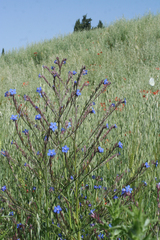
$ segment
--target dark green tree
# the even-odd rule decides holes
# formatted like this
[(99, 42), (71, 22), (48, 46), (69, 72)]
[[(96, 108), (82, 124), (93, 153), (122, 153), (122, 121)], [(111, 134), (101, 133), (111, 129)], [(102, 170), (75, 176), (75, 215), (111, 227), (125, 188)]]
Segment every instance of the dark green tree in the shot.
[(78, 19), (75, 24), (74, 28), (74, 32), (79, 31), (83, 30), (82, 29), (81, 22), (80, 24), (80, 19)]
[(6, 54), (4, 52), (4, 48), (2, 48), (2, 55)]
[(84, 15), (82, 21), (82, 29), (85, 30), (90, 30), (91, 28), (91, 23), (89, 23), (93, 20), (91, 18), (87, 19), (86, 18), (87, 15)]
[(80, 23), (80, 19), (77, 20), (74, 27), (74, 32), (78, 31), (89, 30), (91, 29), (91, 23), (89, 23), (93, 20), (90, 18), (88, 19), (86, 18), (87, 14), (83, 16), (82, 23)]
[(104, 28), (103, 24), (100, 19), (99, 22), (97, 26), (97, 28)]
[(97, 26), (98, 27), (92, 27), (91, 31), (92, 30), (99, 28), (104, 28), (103, 24), (100, 19), (99, 22)]

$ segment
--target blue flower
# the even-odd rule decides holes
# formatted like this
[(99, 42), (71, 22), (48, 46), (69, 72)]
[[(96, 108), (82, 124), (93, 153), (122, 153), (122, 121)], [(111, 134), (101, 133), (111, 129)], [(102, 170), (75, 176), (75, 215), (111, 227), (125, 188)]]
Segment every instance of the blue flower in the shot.
[(16, 93), (16, 89), (10, 89), (9, 91), (11, 96), (15, 95)]
[(70, 178), (72, 181), (74, 179), (72, 175)]
[(68, 124), (67, 128), (71, 127), (71, 122), (68, 122)]
[(118, 146), (120, 148), (124, 148), (122, 146), (124, 145), (119, 141)]
[(62, 211), (61, 207), (59, 205), (58, 204), (57, 208), (55, 205), (54, 210), (54, 212), (59, 214), (61, 210)]
[(13, 216), (14, 215), (13, 211), (9, 213), (9, 216)]
[(121, 195), (122, 195), (126, 192), (125, 188), (122, 188), (122, 192)]
[(97, 177), (94, 175), (93, 174), (92, 179), (95, 179)]
[(98, 149), (98, 150), (100, 153), (104, 152), (104, 149), (99, 146)]
[(101, 238), (99, 239), (104, 238), (104, 236), (101, 232), (98, 236), (99, 237)]
[(23, 97), (26, 102), (27, 100), (27, 96), (25, 94), (24, 97)]
[(22, 131), (23, 132), (24, 132), (26, 136), (29, 130), (24, 129), (26, 130)]
[[(47, 141), (47, 136), (45, 136), (44, 141)], [(49, 141), (49, 136), (48, 139)]]
[(4, 96), (6, 97), (10, 96), (10, 93), (7, 91)]
[(108, 80), (106, 78), (104, 81), (105, 86), (107, 83), (108, 85)]
[(39, 114), (40, 115), (36, 115), (35, 120), (40, 120), (41, 119), (41, 115)]
[(144, 182), (144, 185), (147, 186), (147, 183), (145, 181), (141, 181)]
[(147, 162), (145, 164), (146, 168), (150, 167)]
[(114, 199), (117, 199), (118, 197), (116, 195), (112, 198)]
[(17, 228), (23, 229), (21, 228), (19, 228), (23, 225), (20, 223), (18, 225), (17, 223)]
[(37, 88), (36, 92), (41, 93), (42, 89), (40, 86), (39, 88)]
[(83, 70), (84, 74), (82, 75), (86, 75), (88, 71), (89, 70)]
[(52, 157), (56, 155), (54, 148), (53, 150), (48, 149), (50, 150), (48, 151), (47, 155), (51, 157)]
[(94, 113), (96, 113), (94, 109), (92, 108), (91, 114), (92, 113), (96, 114)]
[(17, 119), (17, 115), (14, 116), (13, 114), (10, 119), (14, 121), (18, 120)]
[(6, 186), (4, 186), (0, 189), (3, 191), (7, 190), (6, 189)]
[(63, 148), (62, 146), (62, 152), (63, 152), (67, 153), (69, 149), (66, 144)]
[(54, 191), (54, 187), (50, 187), (50, 191)]
[(125, 187), (126, 191), (127, 192), (132, 193), (130, 192), (134, 189), (130, 188), (130, 185), (129, 185)]
[(94, 209), (95, 210), (91, 210), (89, 214), (89, 215), (94, 214), (92, 213), (96, 210)]
[(52, 121), (50, 124), (50, 129), (52, 129), (53, 133), (57, 128), (56, 124), (58, 123), (54, 122), (54, 124)]
[(33, 190), (36, 190), (36, 187), (33, 187)]
[(92, 227), (96, 225), (93, 223), (89, 225)]
[(128, 193), (129, 192), (130, 194), (133, 189), (129, 187), (131, 186), (129, 185), (127, 186), (126, 187), (122, 189), (122, 191), (121, 195), (125, 194), (127, 192)]
[(77, 97), (78, 96), (81, 95), (79, 88), (76, 92)]
[(65, 132), (65, 128), (61, 128), (61, 132), (64, 133)]

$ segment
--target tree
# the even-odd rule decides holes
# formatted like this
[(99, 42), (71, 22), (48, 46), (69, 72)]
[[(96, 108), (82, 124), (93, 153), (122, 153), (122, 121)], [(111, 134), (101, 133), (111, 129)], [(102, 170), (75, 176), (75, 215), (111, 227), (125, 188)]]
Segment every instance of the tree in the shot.
[(100, 19), (98, 24), (97, 27), (92, 27), (91, 29), (91, 23), (92, 19), (90, 18), (88, 19), (86, 18), (87, 14), (83, 16), (82, 23), (80, 23), (80, 19), (77, 20), (74, 27), (74, 32), (78, 31), (89, 30), (93, 30), (99, 28), (104, 28), (103, 24)]
[(92, 27), (91, 31), (92, 30), (99, 28), (104, 28), (103, 24), (100, 19), (99, 22), (97, 26), (98, 27)]
[(100, 19), (99, 22), (97, 26), (97, 28), (104, 28), (103, 24)]
[(83, 16), (82, 23), (80, 23), (80, 19), (77, 20), (74, 27), (74, 32), (77, 31), (90, 30), (91, 28), (91, 23), (89, 23), (93, 20), (90, 18), (88, 19), (86, 18), (87, 14)]
[(89, 23), (93, 20), (91, 18), (87, 19), (86, 18), (87, 15), (84, 15), (82, 21), (82, 29), (85, 30), (90, 30), (91, 28), (91, 23)]
[(2, 55), (6, 54), (4, 52), (4, 48), (2, 48)]
[(82, 27), (80, 23), (80, 19), (78, 19), (75, 24), (74, 28), (74, 32), (77, 31), (81, 31)]

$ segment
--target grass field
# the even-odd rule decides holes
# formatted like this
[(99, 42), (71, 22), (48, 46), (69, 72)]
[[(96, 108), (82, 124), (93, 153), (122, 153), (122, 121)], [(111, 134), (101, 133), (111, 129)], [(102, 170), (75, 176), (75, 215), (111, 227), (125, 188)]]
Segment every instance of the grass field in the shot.
[[(131, 184), (131, 188), (138, 187), (144, 180), (147, 184), (143, 189), (134, 199), (140, 203), (143, 199), (145, 203), (143, 211), (152, 219), (157, 217), (157, 195), (156, 184), (160, 181), (159, 166), (155, 167), (150, 161), (160, 160), (160, 110), (159, 112), (160, 101), (160, 15), (153, 16), (149, 14), (143, 18), (129, 21), (121, 20), (106, 28), (89, 31), (78, 32), (62, 37), (41, 43), (32, 45), (18, 51), (9, 52), (0, 57), (0, 148), (9, 152), (12, 157), (18, 161), (18, 166), (12, 166), (17, 178), (25, 189), (25, 176), (29, 174), (24, 168), (25, 159), (11, 143), (14, 138), (20, 144), (21, 144), (15, 129), (15, 123), (10, 120), (11, 115), (18, 115), (16, 111), (11, 97), (4, 97), (4, 94), (11, 89), (16, 89), (15, 99), (27, 110), (30, 117), (34, 122), (35, 115), (35, 111), (28, 102), (24, 102), (23, 98), (24, 94), (30, 96), (39, 107), (44, 108), (43, 98), (36, 91), (40, 86), (56, 105), (56, 100), (53, 90), (48, 87), (44, 79), (38, 77), (39, 74), (43, 74), (52, 86), (52, 77), (42, 65), (58, 67), (53, 63), (58, 56), (61, 62), (63, 58), (67, 58), (66, 64), (62, 66), (61, 77), (63, 80), (67, 80), (69, 71), (75, 71), (78, 73), (74, 77), (75, 81), (82, 66), (86, 65), (87, 75), (83, 76), (79, 88), (80, 89), (83, 83), (88, 81), (89, 85), (83, 90), (83, 94), (78, 99), (79, 108), (78, 117), (79, 117), (85, 102), (94, 91), (101, 80), (106, 79), (111, 83), (95, 102), (94, 108), (96, 115), (91, 115), (77, 133), (78, 145), (84, 137), (91, 142), (90, 138), (91, 133), (108, 108), (111, 103), (116, 103), (121, 99), (126, 99), (126, 104), (121, 104), (109, 117), (106, 121), (110, 126), (116, 124), (117, 128), (111, 131), (101, 146), (104, 149), (109, 148), (119, 141), (123, 143), (123, 149), (117, 150), (114, 153), (122, 152), (119, 156), (92, 173), (103, 178), (102, 186), (108, 188), (113, 185), (116, 175), (122, 173), (125, 169), (129, 170), (117, 187), (121, 189), (125, 182), (134, 175), (141, 164), (147, 162), (150, 166), (142, 177), (139, 177), (135, 182)], [(15, 199), (19, 198), (25, 206), (25, 200), (15, 186), (15, 180), (7, 161), (5, 157), (0, 154), (0, 188), (5, 185)], [(11, 228), (13, 224), (11, 220), (3, 220), (1, 230), (10, 229), (10, 233), (9, 237), (13, 236), (14, 229)], [(23, 222), (25, 218), (22, 209), (20, 216), (15, 214), (15, 218), (16, 222)], [(27, 126), (23, 121), (18, 120), (19, 129), (22, 133)], [(151, 239), (158, 239), (157, 234), (160, 228), (156, 227), (154, 231)], [(1, 212), (1, 216), (9, 214), (9, 208), (5, 206), (5, 210)], [(53, 115), (48, 111), (48, 121), (54, 122)], [(154, 78), (155, 83), (154, 87), (149, 85), (150, 78)], [(61, 163), (57, 161), (56, 172), (60, 171), (61, 167)], [(38, 184), (36, 179), (32, 178), (29, 183), (34, 185)], [(93, 186), (92, 178), (88, 178), (86, 184)], [(67, 146), (71, 145), (72, 141), (69, 138), (66, 143)], [(92, 165), (101, 158), (96, 156)], [(4, 207), (4, 202), (0, 203), (0, 208)], [(5, 196), (5, 192), (1, 192), (0, 196)], [(124, 235), (120, 239), (128, 239)], [(31, 239), (29, 235), (25, 239)], [(53, 237), (49, 239), (59, 239)], [(98, 197), (101, 197), (102, 191)], [(33, 197), (31, 192), (30, 198)]]

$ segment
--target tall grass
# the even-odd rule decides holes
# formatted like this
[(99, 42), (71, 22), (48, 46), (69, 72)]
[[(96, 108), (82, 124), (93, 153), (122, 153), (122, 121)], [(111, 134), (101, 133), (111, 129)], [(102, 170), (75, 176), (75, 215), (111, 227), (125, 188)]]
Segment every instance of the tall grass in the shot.
[[(18, 152), (11, 145), (12, 138), (15, 133), (15, 128), (10, 119), (11, 115), (16, 113), (10, 98), (5, 98), (4, 93), (10, 89), (16, 89), (19, 105), (23, 100), (23, 96), (27, 93), (35, 102), (39, 102), (43, 105), (43, 101), (36, 92), (37, 87), (41, 87), (48, 94), (49, 92), (43, 80), (38, 78), (38, 74), (44, 71), (42, 65), (52, 66), (57, 56), (61, 59), (67, 57), (67, 64), (63, 67), (61, 75), (62, 79), (66, 79), (66, 73), (67, 69), (78, 71), (84, 64), (89, 73), (84, 77), (84, 81), (89, 81), (90, 84), (86, 91), (86, 99), (94, 90), (96, 85), (105, 77), (111, 82), (110, 86), (98, 99), (99, 103), (94, 108), (97, 113), (97, 123), (110, 102), (115, 103), (120, 99), (126, 98), (127, 104), (124, 109), (119, 107), (110, 117), (108, 124), (116, 122), (117, 127), (117, 131), (113, 131), (102, 147), (109, 148), (115, 139), (119, 138), (123, 144), (123, 148), (117, 161), (108, 162), (104, 167), (95, 171), (95, 175), (103, 177), (103, 185), (107, 187), (113, 184), (115, 175), (119, 174), (125, 169), (129, 169), (127, 176), (132, 177), (137, 169), (144, 161), (150, 164), (152, 160), (159, 160), (160, 156), (160, 114), (159, 107), (160, 101), (159, 95), (160, 83), (159, 78), (160, 64), (160, 14), (153, 16), (149, 13), (144, 18), (128, 21), (121, 19), (105, 29), (98, 29), (91, 31), (78, 32), (62, 37), (41, 43), (32, 45), (18, 51), (9, 52), (0, 57), (0, 110), (2, 117), (0, 114), (0, 148), (11, 152), (14, 158), (19, 157)], [(134, 199), (140, 203), (144, 198), (145, 202), (143, 211), (149, 215), (151, 219), (157, 217), (157, 200), (156, 183), (160, 182), (159, 171), (159, 166), (156, 168), (152, 167), (148, 170), (143, 179), (138, 179), (137, 185), (143, 181), (148, 182), (152, 179), (154, 180), (145, 187), (144, 191)], [(11, 175), (4, 157), (0, 154), (0, 187), (7, 184), (14, 185), (14, 180)], [(93, 122), (89, 121), (87, 126), (83, 129), (83, 135), (93, 130)], [(152, 77), (155, 79), (155, 86), (151, 87), (148, 80)], [(22, 174), (18, 171), (20, 181), (25, 183)], [(50, 80), (50, 75), (45, 72), (45, 76)], [(55, 102), (54, 95), (49, 98)], [(83, 96), (80, 103), (83, 104)], [(77, 138), (82, 139), (81, 134)], [(112, 173), (116, 174), (113, 176), (109, 175)]]

